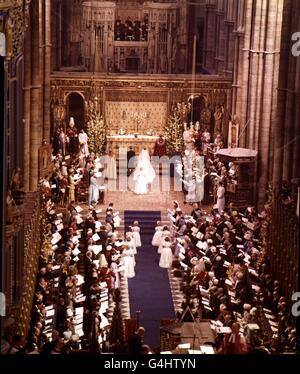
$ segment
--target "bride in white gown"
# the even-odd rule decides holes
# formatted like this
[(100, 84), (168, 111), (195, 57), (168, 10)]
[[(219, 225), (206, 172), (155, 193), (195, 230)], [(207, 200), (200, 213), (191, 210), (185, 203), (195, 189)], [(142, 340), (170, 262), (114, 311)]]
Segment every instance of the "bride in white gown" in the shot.
[(154, 180), (156, 176), (155, 170), (154, 169), (151, 163), (150, 158), (149, 151), (148, 153), (147, 149), (143, 149), (138, 157), (137, 165), (133, 174), (134, 187), (133, 190), (136, 194), (147, 194), (148, 192), (148, 184), (151, 184)]
[(133, 178), (135, 182), (134, 188), (134, 192), (137, 194), (141, 195), (142, 194), (147, 194), (148, 190), (147, 185), (147, 179), (146, 174), (142, 166), (140, 166), (138, 170), (135, 171), (135, 174)]

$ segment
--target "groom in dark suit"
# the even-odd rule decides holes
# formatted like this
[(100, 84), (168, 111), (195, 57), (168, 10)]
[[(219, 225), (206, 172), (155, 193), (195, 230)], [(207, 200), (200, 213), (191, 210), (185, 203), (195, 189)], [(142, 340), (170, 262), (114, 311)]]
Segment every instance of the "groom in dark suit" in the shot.
[(129, 147), (129, 149), (127, 153), (127, 159), (128, 175), (129, 175), (133, 172), (134, 168), (132, 164), (130, 166), (132, 167), (129, 167), (129, 163), (130, 159), (133, 159), (131, 158), (135, 157), (135, 152), (132, 147)]

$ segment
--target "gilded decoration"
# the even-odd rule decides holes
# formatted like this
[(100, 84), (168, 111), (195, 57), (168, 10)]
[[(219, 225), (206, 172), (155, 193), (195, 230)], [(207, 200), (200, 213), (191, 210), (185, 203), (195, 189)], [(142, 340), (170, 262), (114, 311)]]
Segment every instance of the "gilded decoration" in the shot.
[[(51, 93), (52, 111), (56, 113), (61, 106), (65, 107), (66, 113), (68, 113), (68, 102), (67, 98), (70, 93), (76, 92), (82, 95), (86, 104), (91, 98), (97, 97), (99, 101), (99, 108), (104, 117), (109, 135), (115, 136), (119, 134), (118, 129), (123, 129), (128, 136), (137, 134), (144, 135), (150, 131), (153, 136), (160, 133), (175, 104), (179, 102), (188, 103), (191, 95), (203, 97), (211, 113), (219, 104), (226, 109), (230, 103), (231, 81), (225, 78), (201, 76), (197, 77), (194, 87), (191, 76), (184, 75), (175, 77), (171, 80), (169, 77), (161, 75), (155, 77), (148, 75), (137, 77), (131, 77), (120, 75), (109, 76), (101, 75), (95, 75), (87, 77), (77, 73), (65, 76), (60, 73), (51, 75)], [(115, 142), (120, 139), (111, 139)]]
[(15, 0), (11, 1), (0, 1), (0, 9), (6, 11), (7, 11), (3, 27), (3, 31), (5, 32), (6, 40), (6, 54), (9, 59), (17, 57), (22, 51), (23, 45), (23, 41), (24, 33), (28, 27), (29, 15), (29, 10), (30, 0)]
[[(145, 76), (145, 78), (136, 78), (128, 79), (128, 77), (95, 77), (92, 84), (89, 78), (84, 79), (76, 74), (73, 78), (52, 75), (52, 103), (58, 98), (62, 99), (67, 92), (79, 91), (84, 92), (84, 96), (91, 94), (93, 97), (92, 90), (99, 90), (97, 96), (100, 97), (102, 92), (106, 100), (115, 101), (167, 101), (169, 96), (174, 98), (174, 102), (176, 102), (188, 99), (192, 93), (192, 79), (187, 80), (185, 75), (182, 79), (154, 79), (149, 76)], [(195, 85), (194, 96), (206, 96), (212, 105), (217, 104), (225, 105), (229, 100), (231, 85), (230, 80), (217, 78), (213, 79), (199, 78)]]
[(108, 127), (110, 130), (110, 134), (116, 134), (120, 128), (124, 129), (127, 134), (146, 134), (147, 130), (152, 130), (155, 134), (159, 133), (161, 128), (165, 125), (167, 117), (167, 104), (164, 102), (115, 102), (107, 101), (105, 104), (105, 116)]

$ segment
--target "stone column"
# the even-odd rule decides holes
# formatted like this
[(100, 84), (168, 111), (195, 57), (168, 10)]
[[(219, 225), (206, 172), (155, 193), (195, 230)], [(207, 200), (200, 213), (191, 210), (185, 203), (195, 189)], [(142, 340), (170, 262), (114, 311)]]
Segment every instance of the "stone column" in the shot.
[(50, 85), (51, 63), (51, 0), (46, 0), (45, 3), (45, 47), (44, 52), (45, 50), (44, 59), (44, 104), (43, 102), (44, 110), (43, 137), (47, 143), (50, 143), (50, 126), (51, 128), (50, 121)]
[(273, 133), (274, 145), (273, 171), (273, 178), (272, 176), (273, 187), (276, 188), (279, 186), (282, 180), (283, 166), (283, 157), (284, 151), (283, 153), (284, 130), (285, 116), (286, 92), (285, 90), (279, 87), (278, 94), (278, 108), (277, 106), (278, 115), (277, 119)]
[(295, 94), (294, 92), (295, 100), (295, 106), (294, 110), (295, 114), (295, 125), (294, 127), (295, 129), (293, 147), (293, 157), (292, 174), (292, 178), (300, 178), (300, 151), (299, 153), (300, 147), (300, 66), (299, 59), (297, 59), (298, 71), (298, 81), (296, 85)]
[(259, 9), (256, 9), (254, 28), (254, 40), (260, 41), (252, 46), (252, 67), (254, 74), (250, 76), (252, 88), (248, 99), (251, 104), (250, 111), (249, 146), (259, 151), (259, 156), (256, 164), (258, 182), (255, 184), (258, 208), (262, 207), (266, 198), (266, 188), (272, 174), (273, 158), (273, 149), (272, 130), (275, 125), (275, 121), (277, 113), (277, 93), (279, 73), (280, 47), (283, 0), (277, 0), (275, 5), (268, 0), (261, 0)]
[(46, 0), (38, 0), (38, 11), (39, 17), (38, 15), (39, 23), (39, 61), (40, 79), (41, 89), (40, 87), (41, 93), (41, 98), (39, 102), (40, 108), (41, 119), (42, 121), (41, 135), (43, 138), (43, 134), (44, 112), (44, 107), (43, 103), (44, 97), (44, 70), (45, 64), (44, 66), (45, 56), (45, 42), (44, 13), (44, 9)]
[[(298, 58), (295, 58), (290, 52), (288, 55), (288, 63), (286, 67), (285, 81), (286, 97), (285, 117), (284, 128), (284, 146), (283, 151), (284, 155), (283, 164), (283, 179), (290, 180), (293, 178), (293, 171), (294, 155), (300, 150), (295, 148), (297, 141), (297, 126), (298, 119), (296, 115), (299, 104), (296, 99), (299, 81), (299, 77), (297, 75), (297, 63)], [(286, 18), (289, 20), (289, 32), (285, 35), (289, 41), (293, 32), (299, 31), (299, 23), (297, 18), (293, 14), (299, 14), (296, 9), (297, 4), (293, 0), (289, 5), (289, 17)]]
[(153, 72), (154, 74), (158, 73), (159, 65), (159, 30), (159, 24), (157, 23), (155, 31), (153, 31), (155, 34), (154, 38), (155, 42), (154, 53), (154, 65)]
[[(240, 99), (240, 95), (242, 90), (243, 65), (242, 64), (244, 53), (242, 50), (244, 37), (244, 33), (241, 31), (235, 31), (235, 41), (234, 64), (233, 74), (232, 97), (232, 114), (238, 114), (240, 121), (240, 125), (245, 125), (245, 118), (241, 119), (240, 108), (237, 104)], [(239, 144), (240, 146), (244, 146), (243, 143), (243, 137), (241, 137)]]
[(61, 65), (61, 45), (62, 29), (61, 20), (62, 4), (62, 0), (50, 0), (50, 4), (46, 6), (46, 11), (48, 6), (51, 8), (51, 39), (53, 46), (52, 45), (51, 63), (51, 67), (53, 71), (58, 70)]
[(216, 45), (215, 62), (216, 74), (222, 75), (223, 74), (224, 66), (224, 58), (226, 45), (225, 44), (224, 20), (224, 13), (223, 11), (218, 9), (216, 13)]
[[(258, 65), (258, 84), (259, 88), (256, 108), (260, 111), (256, 118), (254, 139), (255, 147), (260, 151), (260, 156), (257, 163), (258, 173), (258, 183), (254, 184), (257, 186), (257, 199), (258, 207), (261, 209), (266, 199), (266, 190), (269, 179), (273, 157), (272, 142), (272, 126), (274, 111), (276, 112), (277, 100), (277, 93), (279, 70), (279, 60), (276, 60), (279, 56), (277, 48), (276, 34), (278, 26), (276, 20), (278, 16), (276, 6), (270, 5), (270, 1), (263, 0), (261, 17), (266, 20), (261, 26), (260, 43), (259, 48), (261, 52), (259, 56)], [(278, 4), (279, 7), (280, 0)]]
[(239, 118), (240, 122), (240, 136), (239, 145), (246, 148), (247, 136), (247, 132), (245, 128), (248, 122), (248, 102), (249, 80), (249, 72), (250, 66), (249, 62), (250, 56), (250, 48), (251, 38), (252, 18), (253, 0), (246, 0), (245, 9), (244, 31), (242, 35), (240, 42), (237, 46), (237, 55), (236, 62), (238, 64), (234, 67), (234, 71), (238, 71), (235, 84), (236, 89), (234, 105), (233, 114), (237, 114)]
[(263, 41), (265, 34), (265, 22), (266, 18), (265, 11), (262, 13), (263, 4), (265, 0), (257, 0), (256, 2), (253, 16), (252, 35), (249, 48), (249, 67), (250, 71), (248, 84), (249, 84), (248, 98), (247, 98), (249, 107), (248, 114), (250, 121), (248, 128), (248, 146), (255, 150), (257, 146), (256, 142), (257, 126), (257, 120), (260, 115), (259, 108), (260, 107), (261, 95), (262, 73), (263, 65), (261, 61), (263, 50)]
[(184, 0), (178, 2), (179, 9), (180, 15), (180, 21), (178, 37), (179, 45), (180, 45), (179, 50), (179, 56), (177, 53), (177, 55), (179, 59), (179, 64), (178, 68), (180, 73), (187, 73), (188, 71), (188, 35), (186, 31), (188, 30), (188, 21), (187, 2)]
[(299, 118), (300, 112), (299, 106), (300, 98), (299, 94), (300, 88), (300, 64), (299, 59), (291, 55), (291, 44), (290, 42), (292, 33), (298, 31), (300, 26), (300, 22), (298, 18), (300, 4), (291, 0), (286, 0), (284, 5), (283, 14), (281, 45), (281, 52), (280, 71), (278, 95), (277, 120), (274, 130), (274, 154), (273, 177), (273, 183), (275, 187), (279, 187), (283, 179), (289, 180), (295, 178), (299, 178), (299, 164), (300, 160), (299, 156), (300, 140), (299, 136), (300, 132), (300, 122)]
[(294, 138), (295, 112), (294, 114), (295, 107), (295, 103), (294, 96), (292, 92), (287, 91), (286, 95), (285, 110), (284, 131), (284, 135), (283, 137), (284, 141), (282, 149), (283, 157), (283, 171), (282, 176), (283, 180), (287, 180), (289, 181), (292, 177), (292, 172), (293, 154), (292, 154)]
[(280, 47), (282, 56), (280, 66), (280, 71), (278, 89), (277, 120), (275, 124), (273, 133), (274, 145), (273, 176), (272, 180), (274, 188), (278, 188), (280, 185), (283, 178), (283, 166), (284, 152), (285, 130), (287, 95), (287, 81), (290, 50), (290, 41), (288, 38), (290, 27), (290, 16), (292, 8), (292, 0), (287, 0), (283, 10), (283, 14), (282, 35), (286, 35), (286, 37), (282, 37), (281, 48)]
[[(258, 51), (260, 50), (261, 42), (260, 34), (262, 25), (261, 22), (261, 14), (262, 0), (257, 1), (252, 27), (252, 37), (250, 37), (249, 54), (249, 67), (247, 101), (247, 111), (248, 125), (246, 130), (247, 134), (247, 148), (256, 149), (257, 151), (256, 136), (257, 132), (262, 131), (256, 127), (261, 113), (260, 110), (260, 103), (262, 99), (261, 94), (262, 75), (260, 70), (262, 67), (260, 60), (262, 55)], [(258, 187), (257, 182), (260, 178), (258, 170), (262, 157), (260, 153), (258, 155), (257, 161), (254, 166), (254, 170), (253, 193), (255, 202), (257, 198)]]
[(42, 131), (41, 122), (41, 91), (40, 68), (40, 53), (39, 49), (40, 45), (39, 40), (39, 6), (38, 1), (34, 1), (33, 6), (35, 11), (32, 17), (31, 40), (31, 74), (32, 78), (31, 99), (31, 116), (30, 139), (30, 190), (33, 191), (37, 189), (38, 175), (38, 149), (41, 144)]
[(30, 190), (30, 133), (31, 111), (31, 26), (30, 23), (26, 32), (24, 42), (24, 104), (24, 159), (24, 172), (23, 174), (24, 188), (26, 192)]
[[(300, 178), (300, 135), (300, 58), (295, 58), (293, 55), (293, 62), (295, 65), (295, 75), (296, 79), (294, 80), (295, 84), (294, 94), (295, 100), (295, 106), (294, 110), (295, 114), (295, 119), (293, 149), (293, 161), (292, 178)], [(300, 2), (293, 2), (293, 7), (294, 11), (292, 12), (295, 22), (293, 26), (292, 31), (293, 32), (300, 30), (300, 19), (298, 15), (300, 14)]]
[(225, 76), (232, 76), (233, 69), (234, 53), (234, 39), (232, 34), (234, 26), (235, 19), (234, 17), (235, 13), (238, 9), (239, 5), (237, 1), (231, 0), (226, 0), (224, 10), (225, 10), (224, 25), (224, 52), (225, 50), (224, 57), (224, 65), (223, 72)]
[(215, 4), (211, 3), (212, 4), (206, 4), (206, 20), (204, 36), (204, 43), (203, 60), (203, 64), (204, 68), (208, 70), (209, 72), (214, 73), (215, 71), (215, 65), (216, 43), (216, 13)]
[(283, 0), (269, 1), (271, 0), (247, 0), (246, 9), (243, 66), (243, 75), (242, 80), (238, 77), (237, 85), (241, 85), (241, 95), (239, 95), (240, 87), (237, 88), (236, 103), (236, 111), (240, 118), (242, 132), (245, 125), (247, 124), (247, 128), (242, 135), (244, 139), (239, 144), (259, 151), (259, 155), (256, 165), (255, 174), (258, 182), (254, 184), (254, 194), (257, 199), (257, 204), (260, 209), (265, 201), (266, 186), (269, 181), (272, 174), (273, 156), (272, 130), (276, 124), (275, 123), (277, 103), (277, 90), (278, 86), (281, 30)]
[(226, 37), (225, 42), (225, 48), (224, 69), (224, 75), (227, 76), (231, 76), (233, 72), (234, 62), (234, 58), (235, 46), (233, 34), (234, 23), (230, 21), (225, 21), (225, 33)]

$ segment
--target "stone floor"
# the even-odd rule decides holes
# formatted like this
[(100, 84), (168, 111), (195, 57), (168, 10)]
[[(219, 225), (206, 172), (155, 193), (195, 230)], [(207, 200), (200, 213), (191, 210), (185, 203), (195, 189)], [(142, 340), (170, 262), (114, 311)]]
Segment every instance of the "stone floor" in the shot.
[[(104, 203), (107, 206), (109, 202), (113, 202), (116, 209), (122, 211), (130, 209), (131, 210), (161, 210), (162, 212), (166, 212), (168, 208), (172, 208), (172, 204), (173, 200), (177, 200), (182, 210), (186, 213), (190, 212), (192, 206), (183, 204), (184, 195), (182, 191), (174, 191), (173, 185), (173, 181), (171, 179), (170, 187), (170, 191), (164, 192), (161, 187), (158, 191), (151, 191), (145, 195), (138, 195), (131, 191), (130, 189), (126, 190), (120, 188), (116, 191), (113, 191), (108, 187), (105, 192)], [(118, 180), (116, 184), (118, 188)]]

